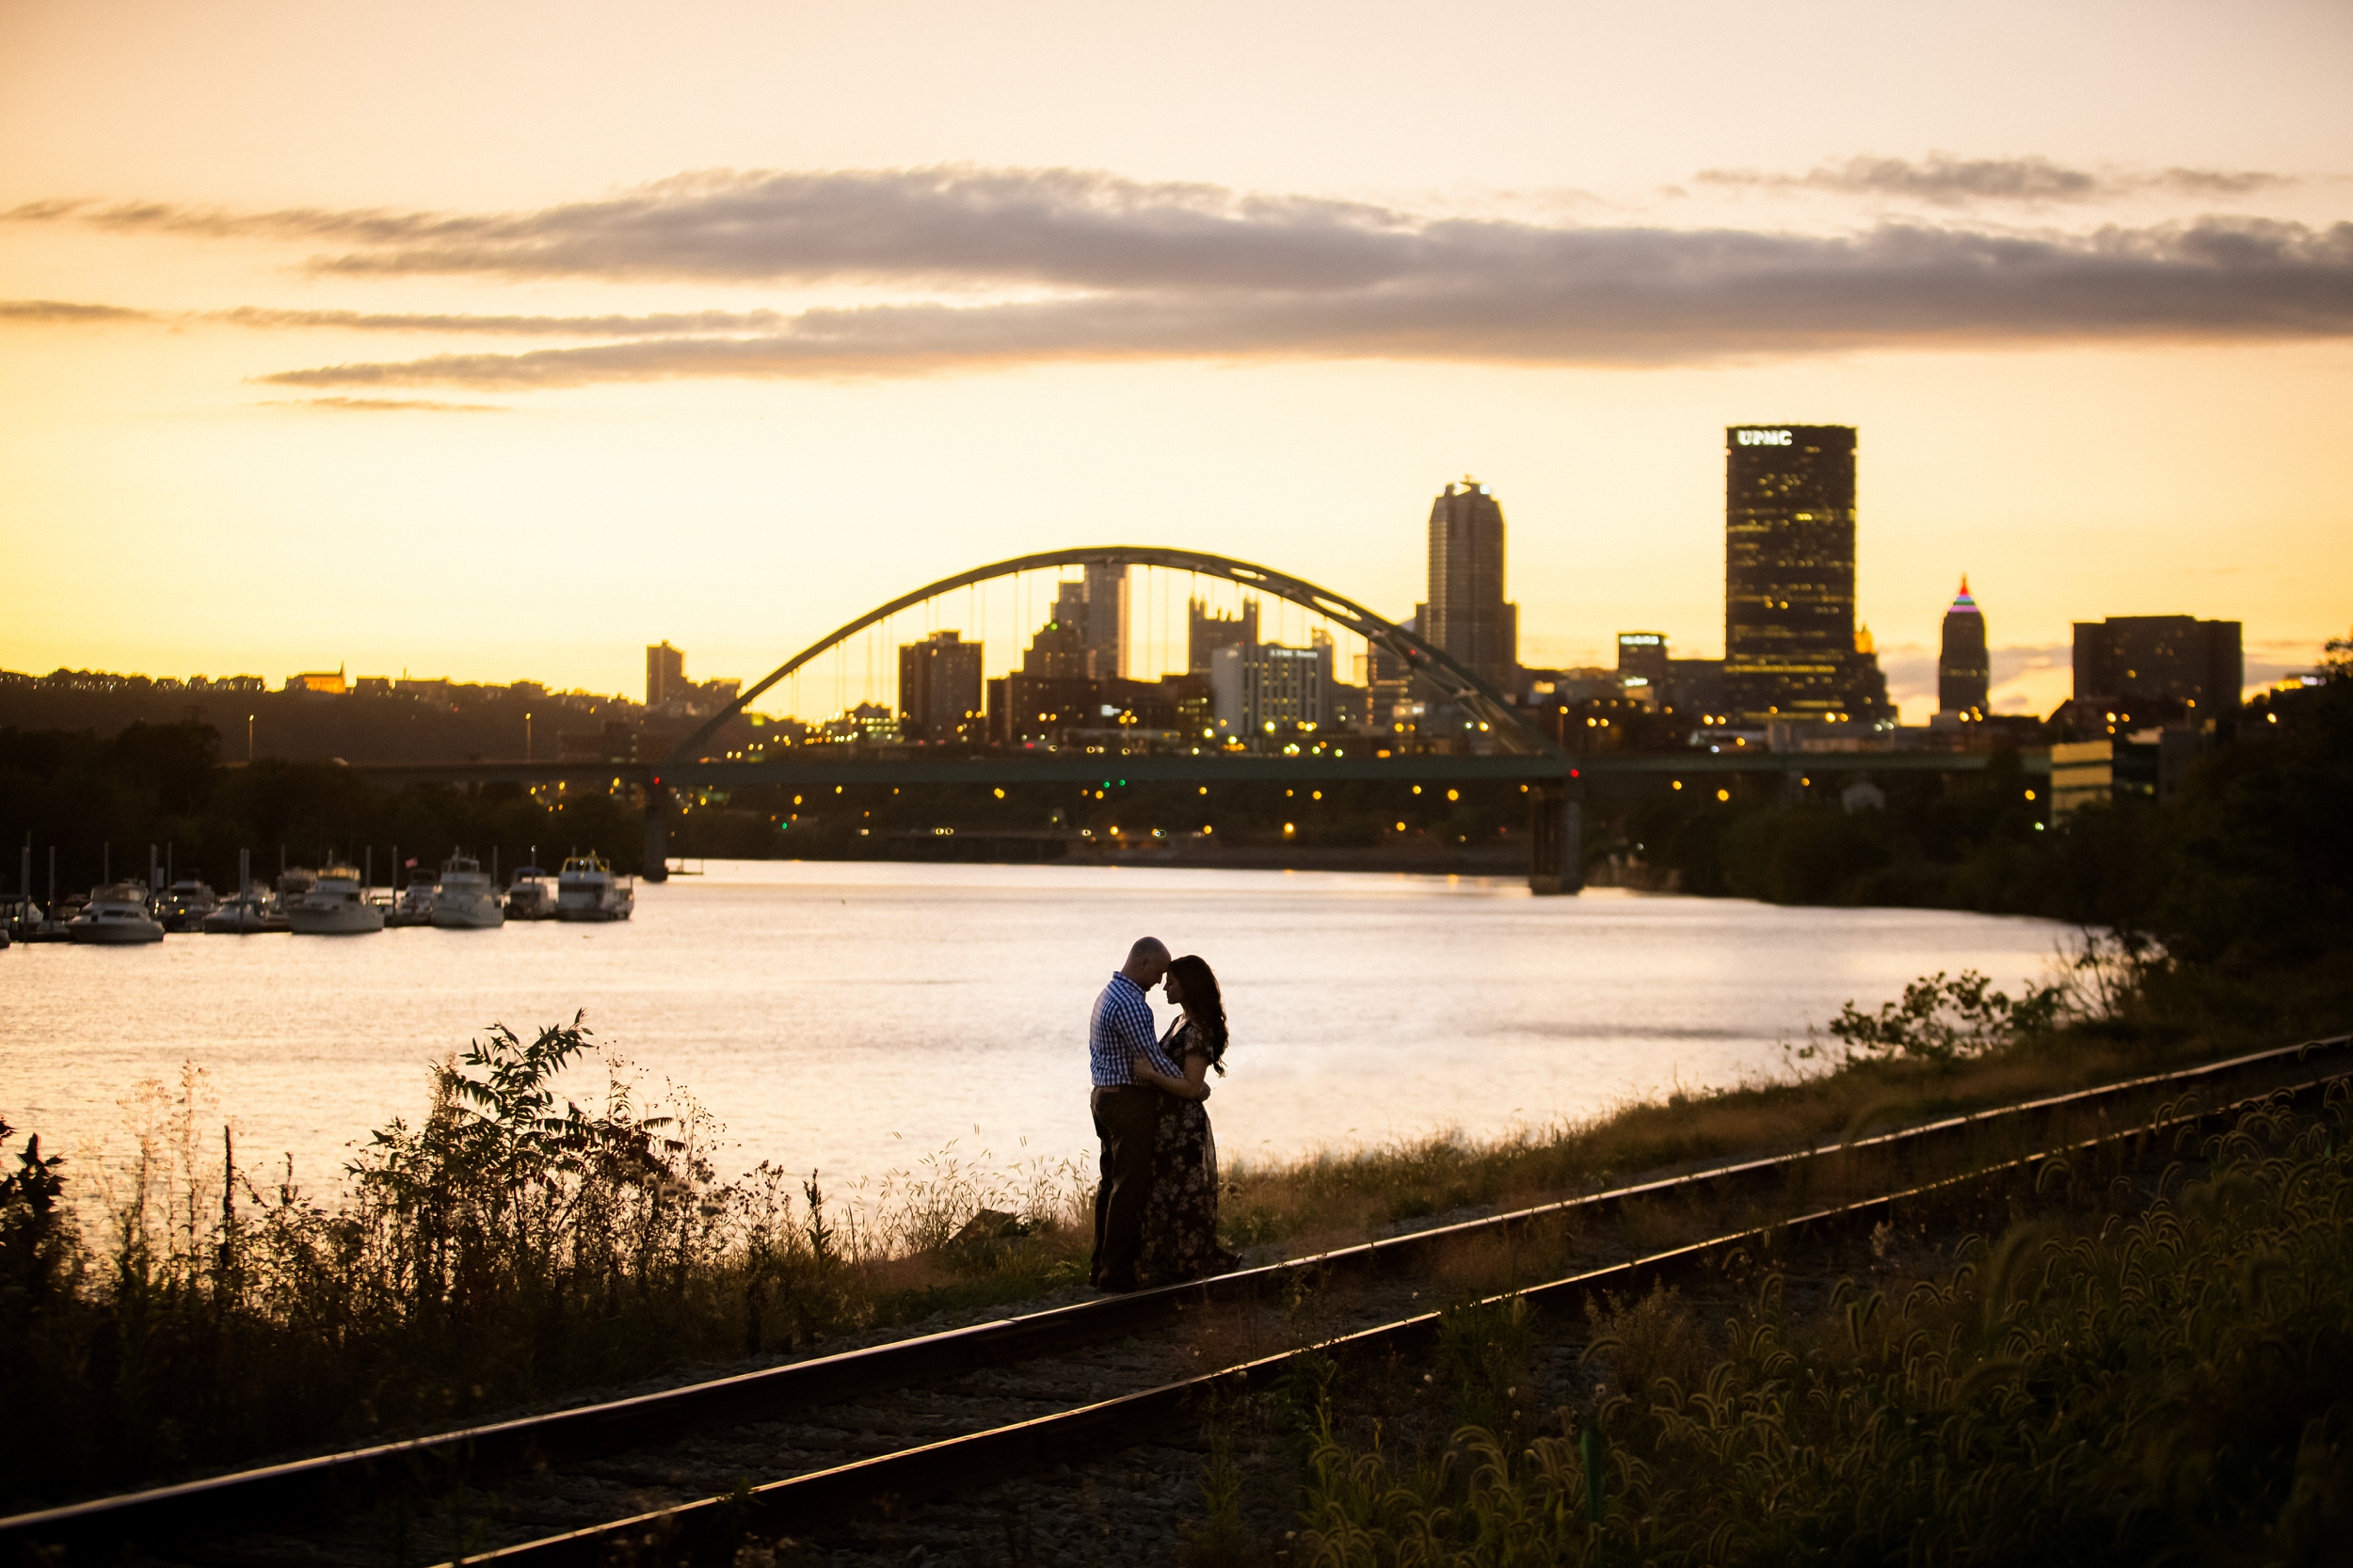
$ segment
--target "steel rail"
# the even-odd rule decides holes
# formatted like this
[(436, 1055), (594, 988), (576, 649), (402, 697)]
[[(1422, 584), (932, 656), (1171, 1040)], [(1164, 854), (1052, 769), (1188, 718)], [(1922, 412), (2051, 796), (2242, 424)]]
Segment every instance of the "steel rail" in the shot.
[[(747, 1533), (799, 1531), (840, 1521), (886, 1496), (899, 1505), (1016, 1477), (1051, 1465), (1116, 1452), (1187, 1418), (1212, 1396), (1241, 1392), (1285, 1372), (1309, 1354), (1338, 1358), (1371, 1352), (1421, 1351), (1434, 1340), (1444, 1314), (1433, 1310), (1112, 1400), (768, 1483), (732, 1496), (710, 1497), (467, 1558), (465, 1562), (516, 1568), (595, 1568), (614, 1544), (640, 1532), (660, 1532), (670, 1554), (692, 1556)], [(2261, 1095), (2064, 1143), (1994, 1164), (1481, 1298), (1479, 1306), (1590, 1297), (1593, 1291), (1638, 1290), (1673, 1272), (1701, 1268), (1747, 1247), (1769, 1254), (1798, 1236), (1855, 1226), (1912, 1203), (1993, 1180), (2034, 1173), (2049, 1163), (2130, 1141), (2151, 1139), (2258, 1108), (2285, 1092), (2298, 1097), (2353, 1079), (2353, 1069), (2342, 1069)]]
[(1199, 1306), (1249, 1299), (1304, 1272), (1396, 1272), (1458, 1243), (1501, 1237), (1570, 1214), (1597, 1219), (1625, 1207), (1793, 1176), (1814, 1163), (1867, 1151), (1915, 1151), (2041, 1115), (2086, 1110), (2156, 1089), (2184, 1089), (2253, 1069), (2303, 1063), (2317, 1053), (2353, 1049), (2347, 1034), (1939, 1119), (1913, 1127), (1699, 1170), (1304, 1256), (1202, 1280), (1115, 1296), (799, 1361), (658, 1392), (382, 1444), (0, 1518), (0, 1551), (30, 1544), (88, 1544), (217, 1533), (248, 1526), (257, 1513), (363, 1504), (379, 1493), (460, 1467), (471, 1475), (551, 1461), (579, 1459), (659, 1443), (687, 1431), (726, 1426), (851, 1397), (933, 1381), (1119, 1336)]

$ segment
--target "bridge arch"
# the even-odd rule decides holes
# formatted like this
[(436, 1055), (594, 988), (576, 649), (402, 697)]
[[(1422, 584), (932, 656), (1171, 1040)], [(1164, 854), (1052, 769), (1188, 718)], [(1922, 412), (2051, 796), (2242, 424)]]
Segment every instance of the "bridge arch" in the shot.
[(704, 744), (750, 702), (828, 649), (904, 610), (958, 588), (1027, 571), (1088, 566), (1149, 567), (1222, 578), (1304, 607), (1391, 651), (1443, 696), (1480, 721), (1498, 742), (1542, 756), (1563, 757), (1551, 738), (1527, 719), (1502, 692), (1414, 632), (1328, 589), (1262, 566), (1205, 552), (1148, 546), (1111, 545), (1038, 552), (993, 563), (927, 584), (856, 617), (807, 648), (754, 684), (674, 747), (663, 766), (675, 767), (701, 760)]

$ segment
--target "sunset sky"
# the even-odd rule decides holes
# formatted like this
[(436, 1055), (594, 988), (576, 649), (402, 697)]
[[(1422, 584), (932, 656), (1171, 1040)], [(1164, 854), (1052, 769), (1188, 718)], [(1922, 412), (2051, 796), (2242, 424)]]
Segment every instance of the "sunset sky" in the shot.
[(1989, 616), (2000, 707), (2046, 710), (2064, 696), (2070, 620), (2169, 612), (2244, 620), (2252, 681), (2310, 662), (2353, 615), (2353, 7), (2333, 4), (1219, 5), (405, 5), (0, 1), (0, 667), (264, 674), (319, 667), (637, 691), (646, 642), (679, 643), (694, 676), (757, 676), (831, 626), (923, 582), (1022, 552), (1104, 541), (1186, 546), (1266, 562), (1401, 616), (1420, 595), (1430, 496), (1470, 472), (1504, 503), (1526, 663), (1606, 663), (1617, 629), (1663, 629), (1683, 655), (1721, 652), (1723, 426), (1759, 420), (1860, 427), (1861, 601), (1912, 723), (1932, 709), (1936, 622), (1963, 570)]

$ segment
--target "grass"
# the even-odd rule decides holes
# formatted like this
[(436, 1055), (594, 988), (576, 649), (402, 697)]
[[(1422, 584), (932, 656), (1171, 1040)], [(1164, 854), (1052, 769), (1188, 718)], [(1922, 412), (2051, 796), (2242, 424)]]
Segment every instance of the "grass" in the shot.
[(1400, 1443), (1396, 1427), (1343, 1435), (1328, 1401), (1314, 1412), (1299, 1473), (1301, 1537), (1288, 1559), (1326, 1568), (1600, 1563), (2173, 1561), (2297, 1563), (2340, 1560), (2353, 1484), (2353, 1247), (2343, 1217), (2353, 1205), (2353, 1109), (2339, 1092), (2318, 1116), (2255, 1111), (2201, 1150), (2202, 1174), (2173, 1162), (2153, 1203), (2089, 1179), (2061, 1212), (1964, 1240), (1952, 1255), (1879, 1243), (1859, 1274), (1801, 1298), (1775, 1274), (1717, 1322), (1662, 1291), (1593, 1312), (1573, 1396), (1535, 1425), (1497, 1412), (1494, 1385), (1529, 1393), (1527, 1337), (1491, 1320), (1465, 1321), (1453, 1336), (1482, 1348), (1449, 1370), (1461, 1426), (1435, 1442)]
[(1238, 1163), (1228, 1173), (1222, 1218), (1236, 1242), (1285, 1241), (1301, 1249), (1353, 1240), (1431, 1215), (1487, 1207), (1506, 1208), (1606, 1185), (1627, 1176), (1815, 1144), (2353, 1029), (2353, 984), (2333, 961), (2242, 979), (2167, 963), (2161, 953), (2089, 939), (2057, 982), (2015, 999), (1986, 995), (1980, 976), (1926, 977), (1877, 1014), (1848, 1013), (1790, 1054), (1792, 1071), (1783, 1080), (1626, 1106), (1591, 1122), (1557, 1125), (1487, 1142), (1441, 1137), (1262, 1167)]
[[(97, 1194), (88, 1230), (76, 1224), (72, 1175), (28, 1138), (0, 1183), (0, 1507), (26, 1507), (284, 1454), (431, 1430), (598, 1388), (804, 1352), (844, 1336), (885, 1334), (939, 1314), (1035, 1298), (1081, 1279), (1089, 1239), (1087, 1174), (1072, 1165), (993, 1171), (947, 1152), (844, 1203), (808, 1176), (766, 1164), (728, 1181), (711, 1168), (708, 1120), (690, 1099), (650, 1107), (618, 1072), (595, 1108), (558, 1101), (551, 1084), (594, 1047), (577, 1020), (527, 1038), (498, 1030), (436, 1070), (424, 1116), (377, 1131), (329, 1196), (239, 1165), (232, 1145), (211, 1144), (200, 1074), (151, 1095), (130, 1175)], [(1229, 1240), (1270, 1256), (1354, 1240), (1425, 1215), (1587, 1191), (1636, 1173), (1795, 1146), (2344, 1028), (2347, 987), (2330, 969), (2245, 986), (2140, 955), (2098, 951), (2059, 993), (1990, 999), (1975, 977), (1930, 977), (1880, 1014), (1849, 1012), (1792, 1055), (1793, 1080), (1625, 1108), (1605, 1118), (1481, 1144), (1452, 1138), (1229, 1172), (1223, 1210)]]

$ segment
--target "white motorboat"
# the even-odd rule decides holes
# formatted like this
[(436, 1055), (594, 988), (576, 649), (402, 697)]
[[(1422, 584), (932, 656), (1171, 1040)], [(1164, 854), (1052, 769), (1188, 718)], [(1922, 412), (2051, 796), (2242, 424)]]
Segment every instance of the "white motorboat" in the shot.
[(434, 926), (448, 929), (488, 929), (503, 925), (505, 915), (491, 877), (483, 872), (477, 859), (454, 853), (443, 866), (431, 905), (430, 920)]
[(201, 920), (200, 928), (206, 934), (244, 935), (286, 932), (291, 928), (285, 918), (277, 911), (268, 894), (257, 889), (234, 895), (223, 901)]
[(377, 933), (384, 928), (386, 908), (365, 898), (360, 872), (348, 865), (323, 869), (306, 893), (285, 907), (291, 929), (296, 935), (353, 935)]
[(281, 868), (272, 888), (278, 911), (282, 915), (309, 893), (316, 880), (316, 873), (306, 868)]
[(5, 929), (21, 941), (46, 925), (47, 918), (40, 904), (24, 893), (0, 897), (0, 929)]
[(555, 905), (556, 918), (563, 920), (605, 921), (629, 920), (633, 910), (633, 886), (617, 877), (600, 857), (592, 854), (568, 857), (559, 872)]
[(287, 932), (290, 928), (270, 890), (256, 885), (251, 875), (249, 851), (240, 850), (239, 889), (203, 917), (200, 928), (207, 934), (245, 935)]
[(122, 881), (94, 889), (82, 910), (66, 926), (70, 939), (80, 944), (124, 945), (162, 941), (165, 932), (164, 926), (152, 916), (147, 906), (148, 890), (142, 884)]
[(506, 916), (509, 920), (542, 920), (555, 918), (555, 890), (549, 881), (547, 872), (535, 865), (526, 865), (519, 869), (506, 895)]
[(186, 933), (200, 930), (203, 920), (218, 907), (219, 900), (212, 888), (200, 879), (184, 878), (173, 882), (154, 897), (153, 913), (167, 932)]
[(388, 913), (386, 921), (387, 927), (408, 927), (431, 924), (435, 902), (435, 885), (429, 874), (419, 871), (411, 876)]

